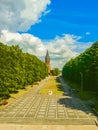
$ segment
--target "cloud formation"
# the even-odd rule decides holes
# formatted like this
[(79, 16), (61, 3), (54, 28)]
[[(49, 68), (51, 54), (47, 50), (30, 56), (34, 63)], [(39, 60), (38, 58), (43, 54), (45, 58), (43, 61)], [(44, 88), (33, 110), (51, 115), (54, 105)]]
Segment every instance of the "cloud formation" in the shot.
[[(39, 38), (27, 33), (21, 33), (23, 34), (18, 33), (18, 31), (25, 32), (33, 25), (41, 21), (41, 16), (47, 15), (51, 10), (47, 10), (47, 4), (48, 6), (51, 2), (51, 0), (0, 0), (0, 35), (0, 42), (2, 42), (8, 45), (19, 45), (20, 48), (25, 52), (27, 52), (37, 56), (41, 59), (44, 60), (44, 58), (46, 54), (47, 48), (48, 50), (50, 55), (51, 61), (51, 67), (57, 67), (62, 68), (65, 63), (70, 59), (76, 56), (80, 53), (81, 49), (83, 50), (87, 48), (91, 43), (86, 43), (86, 45), (83, 43), (81, 43), (77, 41), (83, 37), (67, 34), (65, 34), (60, 37), (61, 36), (56, 36), (53, 40), (47, 41), (43, 41)], [(86, 32), (86, 35), (90, 35), (90, 32)]]
[(91, 33), (90, 32), (86, 32), (86, 35), (90, 35)]
[(21, 49), (25, 52), (27, 52), (37, 56), (41, 59), (44, 60), (44, 58), (46, 54), (47, 48), (48, 50), (50, 55), (51, 61), (51, 66), (52, 68), (57, 67), (62, 68), (65, 63), (70, 59), (78, 55), (78, 53), (76, 51), (77, 47), (80, 47), (76, 44), (78, 44), (78, 41), (81, 37), (68, 34), (63, 35), (62, 37), (56, 36), (56, 38), (51, 41), (46, 42), (41, 40), (40, 38), (36, 37), (33, 35), (27, 33), (21, 34), (17, 33), (13, 33), (9, 31), (5, 30), (4, 29), (1, 33), (0, 41), (8, 45), (19, 45)]
[(0, 0), (0, 18), (1, 16), (0, 21), (0, 30), (4, 30), (17, 31), (27, 31), (30, 27), (30, 26), (35, 24), (36, 23), (40, 22), (40, 20), (41, 16), (48, 13), (49, 11), (45, 10), (47, 9), (47, 5), (51, 4), (50, 3), (50, 0)]

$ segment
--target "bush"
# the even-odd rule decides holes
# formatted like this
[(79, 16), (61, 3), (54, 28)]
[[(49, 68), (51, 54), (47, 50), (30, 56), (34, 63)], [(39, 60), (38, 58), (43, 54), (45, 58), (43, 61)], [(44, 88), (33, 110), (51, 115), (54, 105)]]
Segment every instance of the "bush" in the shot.
[(53, 68), (55, 69), (51, 70), (51, 74), (54, 76), (56, 76), (60, 74), (60, 70), (57, 68)]

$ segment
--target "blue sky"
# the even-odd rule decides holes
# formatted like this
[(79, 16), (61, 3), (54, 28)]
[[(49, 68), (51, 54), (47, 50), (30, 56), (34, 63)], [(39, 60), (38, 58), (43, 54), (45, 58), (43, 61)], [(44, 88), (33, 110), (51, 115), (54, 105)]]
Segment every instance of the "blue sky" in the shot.
[[(98, 28), (98, 0), (80, 0), (82, 1), (76, 0), (52, 0), (50, 6), (49, 4), (48, 8), (50, 11), (50, 13), (45, 16), (42, 17), (42, 22), (39, 23), (31, 27), (28, 32), (35, 35), (36, 36), (40, 37), (42, 39), (51, 39), (55, 38), (56, 35), (60, 35), (61, 36), (63, 34), (71, 34), (78, 35), (84, 37), (80, 40), (83, 41), (95, 41), (97, 40)], [(84, 35), (88, 32), (92, 34), (90, 35)]]
[(83, 52), (89, 47), (96, 41), (98, 40), (98, 0), (80, 0), (82, 1), (76, 0), (19, 0), (15, 1), (11, 0), (4, 0), (0, 1), (0, 17), (1, 15), (0, 24), (0, 42), (3, 42), (4, 44), (11, 45), (19, 45), (22, 50), (31, 54), (35, 55), (44, 61), (45, 55), (48, 48), (51, 60), (51, 68), (57, 67), (61, 69), (68, 60), (77, 56), (81, 53)]

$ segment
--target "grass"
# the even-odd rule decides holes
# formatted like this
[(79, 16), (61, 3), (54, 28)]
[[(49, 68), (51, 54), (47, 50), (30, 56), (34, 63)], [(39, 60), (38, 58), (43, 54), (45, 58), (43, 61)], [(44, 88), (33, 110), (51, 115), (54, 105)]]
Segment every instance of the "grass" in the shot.
[(76, 90), (77, 94), (80, 98), (81, 99), (85, 101), (95, 99), (93, 100), (94, 102), (95, 109), (98, 113), (98, 92), (92, 91), (84, 91), (80, 92), (82, 91), (78, 89), (81, 87), (76, 84), (70, 83), (68, 81), (68, 85), (72, 88)]
[(69, 83), (68, 84), (71, 88), (75, 89), (76, 92), (79, 97), (83, 100), (89, 100), (93, 98), (98, 96), (98, 92), (94, 91), (87, 91), (85, 90), (81, 91), (81, 89), (78, 89), (81, 87), (76, 84), (67, 82)]
[(42, 87), (39, 92), (41, 94), (49, 94), (49, 91), (52, 91), (53, 94), (63, 94), (64, 92), (63, 88), (57, 78), (58, 77), (50, 76), (50, 78), (46, 83), (43, 89)]
[(82, 91), (84, 92), (80, 92), (78, 93), (80, 98), (83, 100), (89, 100), (97, 96), (97, 92), (89, 91)]
[(95, 102), (94, 101), (96, 111), (98, 112), (98, 99), (96, 99)]

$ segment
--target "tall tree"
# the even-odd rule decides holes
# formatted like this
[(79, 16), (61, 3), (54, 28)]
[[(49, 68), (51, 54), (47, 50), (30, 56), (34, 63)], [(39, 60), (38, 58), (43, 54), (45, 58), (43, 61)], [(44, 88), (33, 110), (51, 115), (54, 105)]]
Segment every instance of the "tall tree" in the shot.
[(83, 82), (83, 89), (88, 90), (98, 90), (98, 42), (95, 42), (91, 47), (85, 50), (85, 52), (84, 52), (77, 57), (73, 59), (72, 59), (65, 64), (62, 70), (62, 74), (64, 78), (64, 79), (69, 80), (71, 81), (69, 82), (73, 82), (79, 85), (80, 87), (81, 79), (82, 77), (83, 79), (82, 78)]

